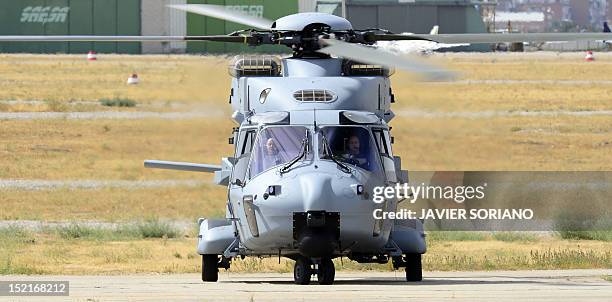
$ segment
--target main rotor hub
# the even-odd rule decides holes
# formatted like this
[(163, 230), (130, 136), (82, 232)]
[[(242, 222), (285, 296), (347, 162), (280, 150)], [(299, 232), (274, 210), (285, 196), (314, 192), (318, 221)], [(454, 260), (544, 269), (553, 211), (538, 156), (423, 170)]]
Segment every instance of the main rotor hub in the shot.
[(278, 19), (273, 23), (271, 29), (279, 31), (302, 31), (312, 24), (324, 24), (328, 26), (331, 31), (347, 31), (353, 29), (351, 24), (347, 19), (333, 15), (322, 13), (316, 13), (301, 13), (289, 15)]

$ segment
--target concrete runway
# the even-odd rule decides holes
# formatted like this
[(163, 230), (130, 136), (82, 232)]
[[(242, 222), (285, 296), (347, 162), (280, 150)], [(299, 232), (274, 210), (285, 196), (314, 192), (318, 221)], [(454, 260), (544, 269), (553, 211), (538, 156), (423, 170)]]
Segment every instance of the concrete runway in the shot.
[(70, 280), (70, 297), (0, 297), (0, 301), (183, 301), (354, 301), (441, 301), (445, 300), (460, 301), (582, 301), (612, 301), (612, 282), (603, 280), (602, 275), (612, 275), (612, 269), (606, 270), (509, 271), (483, 272), (425, 272), (425, 280), (420, 283), (407, 283), (403, 281), (403, 271), (393, 272), (338, 272), (334, 286), (320, 286), (315, 282), (307, 286), (293, 285), (291, 274), (230, 274), (222, 272), (218, 283), (201, 283), (198, 274), (163, 275), (84, 276), (0, 276), (0, 281), (19, 280)]

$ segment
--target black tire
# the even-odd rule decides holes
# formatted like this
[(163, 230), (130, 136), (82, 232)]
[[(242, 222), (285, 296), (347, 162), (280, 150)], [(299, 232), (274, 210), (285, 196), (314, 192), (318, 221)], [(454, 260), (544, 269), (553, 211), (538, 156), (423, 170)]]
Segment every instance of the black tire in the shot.
[(218, 266), (219, 260), (218, 255), (212, 254), (203, 254), (202, 257), (202, 282), (218, 282)]
[(406, 282), (419, 282), (423, 280), (422, 273), (422, 263), (421, 254), (407, 254), (405, 258), (406, 260)]
[(333, 261), (329, 258), (323, 258), (318, 266), (317, 275), (318, 279), (318, 283), (322, 285), (329, 285), (333, 284), (335, 276), (335, 269)]
[(299, 257), (296, 261), (294, 267), (294, 283), (300, 285), (306, 285), (310, 283), (312, 272), (311, 266), (312, 262), (308, 259), (304, 257)]

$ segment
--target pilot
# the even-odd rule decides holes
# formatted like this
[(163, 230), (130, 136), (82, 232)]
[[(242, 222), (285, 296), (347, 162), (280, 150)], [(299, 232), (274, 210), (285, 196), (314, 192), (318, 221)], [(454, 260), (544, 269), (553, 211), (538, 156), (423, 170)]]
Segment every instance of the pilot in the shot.
[(283, 163), (283, 161), (280, 155), (279, 149), (278, 149), (276, 140), (272, 138), (269, 138), (266, 142), (265, 146), (264, 155), (263, 162), (264, 160), (264, 169), (266, 169), (273, 166), (279, 165)]
[(353, 135), (348, 138), (347, 144), (347, 152), (342, 155), (346, 162), (357, 165), (363, 168), (367, 168), (368, 162), (364, 155), (361, 152), (360, 140), (358, 136)]

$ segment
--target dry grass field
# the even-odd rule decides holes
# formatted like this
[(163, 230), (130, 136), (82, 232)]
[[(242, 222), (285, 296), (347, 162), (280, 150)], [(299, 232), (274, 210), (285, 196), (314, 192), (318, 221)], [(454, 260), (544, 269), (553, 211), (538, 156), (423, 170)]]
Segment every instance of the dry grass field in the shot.
[[(130, 98), (142, 104), (154, 102), (175, 102), (206, 103), (215, 105), (226, 104), (229, 87), (226, 58), (220, 57), (180, 56), (126, 56), (108, 55), (100, 56), (98, 61), (86, 61), (83, 56), (65, 55), (0, 55), (0, 100), (33, 100), (66, 102), (77, 101), (96, 101), (103, 98)], [(138, 86), (126, 86), (125, 82), (131, 73), (137, 73), (142, 81)]]
[[(0, 231), (0, 237), (5, 243), (0, 249), (0, 274), (98, 274), (153, 273), (176, 273), (199, 272), (201, 258), (195, 253), (194, 238), (162, 239), (118, 239), (82, 238), (68, 239), (60, 237), (54, 233), (36, 233), (22, 232), (19, 237), (5, 238)], [(551, 237), (538, 238), (526, 236), (492, 239), (493, 238), (459, 240), (448, 238), (429, 239), (429, 249), (423, 260), (425, 271), (480, 270), (560, 269), (585, 268), (612, 268), (612, 242), (558, 240)], [(293, 267), (293, 262), (283, 258), (279, 263), (277, 258), (248, 258), (234, 261), (230, 271), (239, 272), (291, 272)], [(391, 265), (361, 265), (346, 259), (335, 259), (337, 268), (347, 270), (391, 270)]]
[(200, 178), (206, 174), (153, 170), (143, 168), (143, 159), (158, 159), (218, 163), (221, 156), (229, 156), (234, 150), (227, 140), (234, 125), (229, 119), (213, 118), (215, 119), (165, 120), (149, 119), (125, 120), (46, 120), (0, 121), (1, 130), (0, 135), (0, 178), (41, 179), (122, 179), (130, 180), (147, 179)]
[(211, 184), (194, 187), (176, 187), (141, 189), (110, 188), (73, 190), (69, 189), (45, 190), (33, 191), (11, 190), (1, 191), (2, 197), (2, 210), (0, 214), (0, 220), (31, 220), (54, 221), (100, 221), (117, 222), (132, 221), (145, 218), (158, 218), (194, 222), (200, 217), (221, 217), (225, 214), (224, 207), (227, 196), (223, 188)]
[[(101, 55), (97, 62), (86, 61), (84, 56), (62, 55), (0, 55), (0, 114), (15, 112), (96, 112), (101, 111), (214, 112), (211, 117), (178, 119), (61, 119), (11, 120), (0, 118), (0, 179), (49, 180), (140, 180), (187, 179), (209, 181), (209, 174), (143, 169), (142, 160), (151, 159), (219, 163), (220, 157), (232, 155), (232, 146), (226, 142), (234, 124), (229, 120), (227, 58), (199, 56), (131, 56)], [(612, 54), (596, 54), (597, 62), (585, 63), (581, 54), (530, 53), (526, 54), (439, 54), (429, 58), (462, 73), (458, 83), (414, 83), (410, 75), (398, 71), (391, 79), (398, 103), (392, 108), (399, 114), (392, 123), (395, 139), (394, 154), (402, 156), (405, 168), (415, 171), (440, 170), (512, 170), (587, 171), (612, 169), (612, 117), (608, 115), (579, 116), (565, 115), (469, 117), (434, 115), (438, 113), (525, 112), (575, 112), (612, 110)], [(121, 222), (152, 218), (192, 221), (198, 217), (222, 216), (226, 192), (221, 186), (201, 185), (197, 187), (173, 187), (149, 189), (64, 189), (27, 191), (0, 187), (0, 220), (95, 221)], [(133, 272), (198, 272), (199, 259), (194, 253), (195, 238), (159, 239), (68, 239), (45, 233), (0, 236), (0, 274), (29, 273), (103, 274)], [(564, 268), (611, 267), (610, 242), (560, 240), (555, 237), (534, 240), (510, 241), (488, 239), (479, 241), (433, 240), (424, 263), (428, 270)], [(242, 271), (289, 271), (292, 264), (284, 261), (249, 259), (237, 262), (234, 269)], [(123, 99), (137, 102), (135, 107), (110, 107), (99, 105), (102, 99)], [(142, 82), (136, 86), (126, 86), (125, 81), (132, 72), (137, 72)], [(388, 269), (383, 266), (357, 266), (345, 260), (343, 267), (351, 269)], [(405, 116), (401, 112), (427, 112), (435, 116)]]

